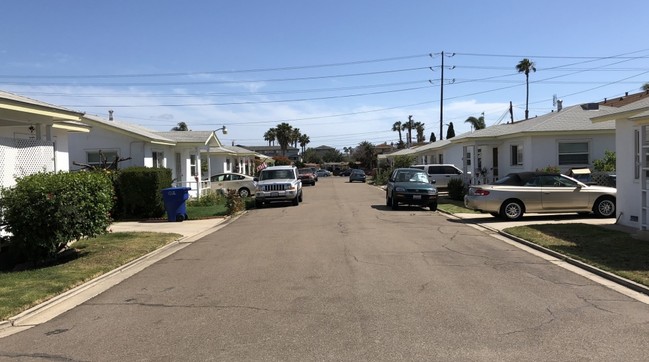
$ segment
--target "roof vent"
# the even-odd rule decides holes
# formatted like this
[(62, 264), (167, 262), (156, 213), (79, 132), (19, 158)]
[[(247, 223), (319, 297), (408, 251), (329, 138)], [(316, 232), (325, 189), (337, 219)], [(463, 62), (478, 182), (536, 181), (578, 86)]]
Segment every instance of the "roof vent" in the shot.
[(581, 106), (583, 110), (599, 110), (599, 104), (597, 103), (585, 103), (587, 104), (582, 104)]

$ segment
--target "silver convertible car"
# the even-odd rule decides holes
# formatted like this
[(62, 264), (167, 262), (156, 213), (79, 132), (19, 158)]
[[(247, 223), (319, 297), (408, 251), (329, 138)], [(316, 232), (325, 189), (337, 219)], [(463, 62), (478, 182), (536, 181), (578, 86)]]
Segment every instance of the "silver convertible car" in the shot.
[(616, 188), (587, 185), (570, 177), (560, 174), (537, 172), (510, 173), (492, 184), (486, 185), (471, 185), (464, 199), (464, 203), (467, 208), (483, 212), (487, 212), (494, 216), (498, 216), (508, 220), (519, 220), (525, 212), (536, 213), (563, 213), (574, 212), (587, 214), (592, 212), (599, 217), (616, 217)]

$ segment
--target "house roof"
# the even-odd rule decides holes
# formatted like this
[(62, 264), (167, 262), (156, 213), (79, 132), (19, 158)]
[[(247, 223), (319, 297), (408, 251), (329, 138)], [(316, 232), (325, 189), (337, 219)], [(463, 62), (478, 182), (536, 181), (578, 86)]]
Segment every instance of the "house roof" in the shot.
[(26, 105), (44, 107), (54, 110), (65, 112), (74, 113), (78, 115), (83, 115), (85, 112), (76, 111), (72, 110), (59, 106), (54, 105), (41, 101), (22, 96), (12, 93), (0, 90), (0, 99), (3, 99), (15, 102), (22, 103)]
[(92, 125), (114, 130), (137, 138), (146, 139), (152, 142), (174, 145), (176, 143), (173, 139), (162, 136), (146, 128), (134, 124), (117, 121), (110, 121), (95, 115), (85, 115), (84, 120)]
[(604, 122), (614, 122), (615, 119), (620, 118), (625, 118), (629, 117), (636, 118), (644, 118), (648, 115), (649, 107), (649, 97), (644, 98), (617, 108), (613, 107), (610, 107), (600, 114), (591, 118), (591, 120), (595, 125)]
[(627, 92), (624, 96), (614, 97), (610, 99), (604, 99), (604, 101), (599, 102), (599, 104), (611, 107), (622, 107), (635, 102), (649, 97), (649, 90), (629, 95)]
[(593, 124), (590, 119), (601, 112), (606, 112), (613, 107), (600, 106), (598, 110), (591, 110), (585, 109), (580, 104), (575, 106), (567, 107), (558, 112), (553, 112), (526, 120), (492, 126), (472, 132), (464, 133), (451, 139), (450, 142), (458, 142), (480, 138), (495, 138), (513, 136), (528, 133), (580, 132), (605, 131), (609, 131), (614, 132), (615, 128), (614, 122), (604, 122)]

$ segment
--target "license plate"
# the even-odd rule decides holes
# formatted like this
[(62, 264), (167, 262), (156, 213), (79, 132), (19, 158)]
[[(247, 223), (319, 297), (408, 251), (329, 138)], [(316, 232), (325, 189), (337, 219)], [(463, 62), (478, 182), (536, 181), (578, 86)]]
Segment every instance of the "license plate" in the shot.
[(278, 192), (271, 192), (271, 197), (278, 197), (279, 193), (278, 195)]
[(413, 195), (413, 199), (417, 199), (415, 200), (420, 199), (421, 199), (421, 195)]

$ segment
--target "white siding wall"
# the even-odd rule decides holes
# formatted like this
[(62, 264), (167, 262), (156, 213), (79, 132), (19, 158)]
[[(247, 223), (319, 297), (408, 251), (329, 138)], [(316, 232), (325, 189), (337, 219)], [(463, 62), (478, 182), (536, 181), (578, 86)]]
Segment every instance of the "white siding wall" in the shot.
[(634, 178), (635, 170), (634, 131), (641, 128), (626, 120), (616, 121), (616, 160), (617, 190), (618, 190), (616, 203), (619, 220), (617, 223), (635, 228), (640, 228), (639, 221), (632, 221), (632, 218), (639, 220), (641, 213), (641, 188), (640, 181)]

